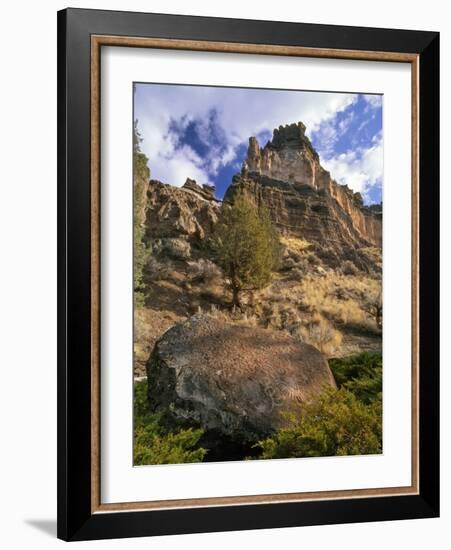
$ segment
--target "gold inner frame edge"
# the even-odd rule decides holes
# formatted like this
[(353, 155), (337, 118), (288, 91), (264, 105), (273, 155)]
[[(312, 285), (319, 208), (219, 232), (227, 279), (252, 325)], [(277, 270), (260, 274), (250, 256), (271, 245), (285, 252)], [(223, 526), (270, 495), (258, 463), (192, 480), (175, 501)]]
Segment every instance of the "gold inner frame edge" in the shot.
[[(385, 52), (240, 43), (101, 35), (91, 35), (91, 165), (90, 169), (91, 179), (91, 513), (105, 513), (122, 511), (260, 504), (351, 498), (382, 497), (419, 494), (419, 294), (419, 202), (419, 56), (415, 54), (395, 52)], [(100, 480), (100, 265), (100, 194), (101, 185), (100, 164), (101, 154), (100, 131), (100, 88), (101, 76), (100, 55), (102, 46), (130, 47), (232, 53), (378, 61), (383, 62), (402, 62), (411, 64), (411, 129), (411, 148), (412, 264), (412, 389), (412, 477), (411, 486), (311, 492), (182, 499), (134, 502), (101, 503)]]

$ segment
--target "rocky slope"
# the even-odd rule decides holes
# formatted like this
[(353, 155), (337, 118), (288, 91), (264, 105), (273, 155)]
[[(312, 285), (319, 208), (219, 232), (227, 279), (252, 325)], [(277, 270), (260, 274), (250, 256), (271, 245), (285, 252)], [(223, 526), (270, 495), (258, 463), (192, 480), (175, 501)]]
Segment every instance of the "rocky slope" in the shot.
[[(360, 195), (337, 183), (321, 165), (318, 155), (307, 137), (302, 122), (274, 130), (273, 139), (260, 149), (255, 137), (250, 137), (247, 157), (240, 173), (234, 177), (223, 201), (232, 204), (236, 195), (243, 194), (256, 204), (265, 206), (281, 235), (283, 253), (280, 269), (273, 274), (272, 282), (265, 288), (243, 296), (244, 315), (252, 326), (288, 332), (300, 340), (313, 344), (328, 357), (344, 356), (361, 351), (380, 351), (382, 343), (380, 327), (374, 315), (375, 304), (380, 303), (382, 263), (381, 249), (382, 227), (382, 206), (365, 207)], [(135, 190), (135, 220), (139, 222), (148, 256), (143, 272), (144, 290), (144, 307), (135, 309), (135, 377), (145, 376), (147, 360), (157, 341), (170, 327), (188, 319), (199, 310), (210, 311), (212, 307), (230, 316), (230, 301), (224, 276), (205, 246), (217, 222), (223, 203), (215, 198), (213, 187), (199, 185), (189, 177), (181, 188), (147, 179), (143, 170)]]
[(235, 176), (225, 196), (225, 200), (233, 202), (233, 198), (238, 194), (243, 194), (251, 199), (257, 205), (263, 204), (268, 208), (272, 220), (282, 233), (299, 237), (312, 242), (316, 242), (333, 247), (339, 251), (362, 246), (381, 246), (382, 236), (382, 207), (364, 207), (361, 195), (353, 192), (346, 186), (337, 184), (326, 170), (321, 166), (319, 157), (305, 133), (305, 126), (300, 122), (275, 129), (271, 140), (261, 150), (255, 137), (249, 139), (248, 153), (241, 172)]
[[(360, 195), (337, 183), (321, 165), (319, 157), (306, 135), (304, 124), (298, 123), (275, 129), (271, 140), (261, 149), (255, 137), (250, 138), (247, 156), (240, 173), (234, 176), (223, 201), (216, 200), (213, 188), (188, 179), (180, 188), (151, 179), (146, 158), (138, 148), (135, 152), (134, 193), (135, 269), (139, 276), (135, 282), (134, 336), (134, 374), (137, 388), (145, 388), (147, 413), (155, 413), (164, 432), (175, 433), (181, 428), (200, 427), (204, 430), (198, 445), (208, 450), (206, 461), (239, 460), (259, 454), (254, 444), (287, 424), (286, 412), (295, 412), (318, 399), (324, 388), (336, 386), (328, 362), (329, 358), (346, 357), (365, 351), (382, 352), (381, 308), (382, 304), (382, 206), (365, 207)], [(242, 195), (267, 210), (280, 235), (281, 257), (264, 287), (242, 292), (239, 308), (231, 308), (230, 283), (219, 266), (210, 238), (224, 208), (233, 208), (234, 199)]]
[(196, 311), (198, 307), (207, 305), (208, 300), (200, 300), (188, 290), (190, 265), (193, 254), (193, 249), (208, 237), (217, 221), (221, 203), (214, 196), (214, 189), (208, 186), (200, 186), (195, 181), (188, 178), (183, 186), (179, 188), (154, 180), (143, 181), (141, 174), (135, 174), (135, 220), (143, 234), (143, 241), (148, 252), (148, 259), (143, 268), (143, 278), (146, 288), (145, 293), (146, 307), (136, 308), (134, 318), (134, 373), (137, 378), (145, 377), (145, 365), (156, 341), (164, 331)]
[(191, 244), (197, 244), (207, 238), (211, 233), (217, 221), (221, 202), (214, 198), (214, 188), (206, 185), (200, 186), (193, 180), (188, 178), (183, 186), (179, 188), (151, 179), (147, 187), (147, 198), (145, 218), (143, 222), (143, 240), (154, 255), (158, 256), (162, 254), (172, 258), (185, 260), (191, 257)]
[(219, 209), (221, 204), (214, 196), (214, 188), (205, 185), (200, 187), (194, 180), (188, 178), (183, 186), (179, 188), (154, 180), (150, 180), (147, 191), (147, 207), (145, 223), (145, 239), (166, 238), (184, 238), (190, 241), (203, 239), (210, 233), (218, 218)]

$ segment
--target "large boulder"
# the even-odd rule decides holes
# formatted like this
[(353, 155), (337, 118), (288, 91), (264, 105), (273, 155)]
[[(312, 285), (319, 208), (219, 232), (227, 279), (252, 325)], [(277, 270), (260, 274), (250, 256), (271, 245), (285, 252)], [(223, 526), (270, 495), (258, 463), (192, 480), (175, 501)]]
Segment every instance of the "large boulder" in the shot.
[(147, 370), (150, 406), (153, 411), (162, 413), (169, 419), (177, 423), (197, 424), (208, 430), (215, 430), (227, 436), (249, 441), (268, 434), (282, 425), (283, 419), (279, 412), (287, 411), (314, 399), (326, 387), (335, 386), (335, 381), (324, 356), (314, 347), (297, 341), (288, 334), (278, 331), (232, 324), (204, 314), (198, 314), (168, 330), (157, 342), (147, 364)]

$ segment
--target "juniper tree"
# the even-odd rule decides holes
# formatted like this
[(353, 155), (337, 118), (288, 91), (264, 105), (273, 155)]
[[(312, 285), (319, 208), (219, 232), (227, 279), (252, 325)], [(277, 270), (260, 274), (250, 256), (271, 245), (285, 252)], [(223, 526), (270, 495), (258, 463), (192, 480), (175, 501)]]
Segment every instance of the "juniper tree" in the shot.
[(140, 144), (142, 140), (137, 125), (137, 120), (134, 124), (133, 143), (133, 171), (134, 193), (134, 220), (133, 224), (134, 234), (134, 289), (135, 303), (140, 304), (143, 302), (143, 292), (144, 286), (142, 278), (143, 276), (143, 270), (147, 255), (147, 250), (143, 241), (143, 225), (145, 212), (146, 188), (150, 178), (150, 171), (147, 164), (148, 158), (141, 150)]
[(270, 282), (273, 270), (277, 267), (280, 253), (280, 246), (277, 232), (271, 223), (268, 212), (265, 208), (258, 209), (248, 200), (243, 197), (237, 197), (232, 204), (224, 204), (212, 240), (215, 259), (222, 269), (229, 283), (232, 294), (232, 305), (240, 307), (240, 292), (262, 288)]
[(258, 443), (263, 453), (258, 457), (263, 459), (282, 458), (375, 454), (381, 453), (382, 448), (382, 416), (381, 401), (377, 400), (368, 405), (359, 400), (352, 392), (344, 388), (338, 390), (328, 389), (314, 402), (306, 404), (299, 413), (287, 413), (285, 417), (287, 425), (268, 438)]

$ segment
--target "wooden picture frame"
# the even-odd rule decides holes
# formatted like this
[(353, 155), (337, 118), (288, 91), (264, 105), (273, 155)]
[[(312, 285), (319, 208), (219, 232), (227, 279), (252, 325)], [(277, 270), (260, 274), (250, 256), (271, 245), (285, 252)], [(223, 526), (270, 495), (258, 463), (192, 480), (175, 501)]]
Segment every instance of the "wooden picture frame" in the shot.
[[(67, 9), (58, 13), (58, 347), (58, 537), (67, 540), (79, 540), (354, 522), (433, 517), (439, 514), (439, 296), (438, 271), (439, 249), (439, 34), (430, 32), (349, 27), (76, 9)], [(134, 47), (341, 59), (402, 62), (411, 64), (412, 70), (412, 319), (412, 482), (410, 487), (266, 495), (133, 503), (102, 504), (100, 500), (100, 231), (100, 51), (103, 46)]]

